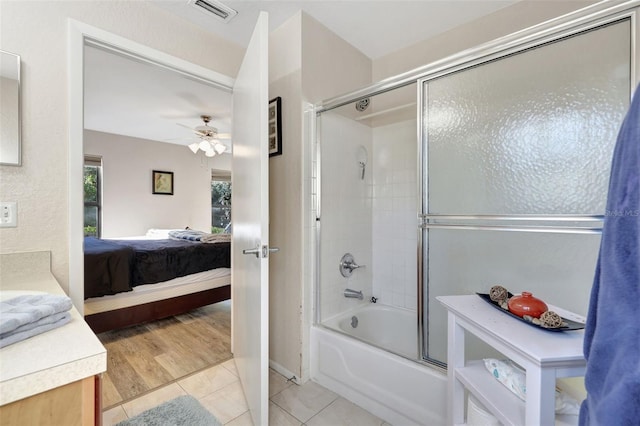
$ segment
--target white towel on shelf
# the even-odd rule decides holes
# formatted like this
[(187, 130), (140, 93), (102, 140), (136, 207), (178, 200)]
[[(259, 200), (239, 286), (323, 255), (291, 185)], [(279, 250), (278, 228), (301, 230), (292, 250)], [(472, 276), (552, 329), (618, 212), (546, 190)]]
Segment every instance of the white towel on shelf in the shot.
[(64, 295), (44, 294), (35, 294), (23, 295), (4, 301), (0, 302), (0, 336), (12, 332), (21, 327), (27, 324), (34, 323), (45, 317), (70, 310), (72, 306), (72, 302), (70, 298)]

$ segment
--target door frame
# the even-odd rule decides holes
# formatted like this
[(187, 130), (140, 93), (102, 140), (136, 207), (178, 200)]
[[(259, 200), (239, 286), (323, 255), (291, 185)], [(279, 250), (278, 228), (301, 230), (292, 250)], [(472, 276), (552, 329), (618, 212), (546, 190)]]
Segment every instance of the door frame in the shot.
[(84, 122), (84, 45), (88, 44), (174, 71), (231, 93), (235, 79), (225, 75), (109, 32), (73, 19), (68, 19), (68, 99), (69, 103), (68, 116), (68, 215), (69, 295), (78, 311), (84, 315), (84, 288), (83, 209), (83, 187), (82, 182), (84, 158), (83, 142)]

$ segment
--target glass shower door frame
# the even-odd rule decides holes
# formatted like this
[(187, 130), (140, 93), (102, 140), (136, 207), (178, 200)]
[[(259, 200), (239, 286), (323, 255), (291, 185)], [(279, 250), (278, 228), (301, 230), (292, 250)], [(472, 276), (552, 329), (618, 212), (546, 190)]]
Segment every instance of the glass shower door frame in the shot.
[(539, 31), (505, 43), (504, 48), (496, 51), (495, 46), (486, 50), (481, 49), (463, 59), (455, 58), (448, 63), (438, 64), (432, 71), (417, 80), (418, 130), (418, 191), (422, 201), (418, 216), (420, 220), (418, 242), (418, 337), (419, 359), (423, 362), (446, 368), (446, 364), (429, 356), (427, 323), (429, 314), (425, 301), (429, 295), (429, 245), (428, 234), (430, 229), (458, 229), (520, 232), (582, 234), (600, 234), (602, 229), (603, 215), (529, 215), (469, 215), (429, 214), (428, 157), (427, 107), (429, 96), (428, 89), (429, 83), (435, 79), (521, 53), (617, 22), (629, 20), (631, 28), (630, 94), (637, 83), (636, 68), (637, 55), (636, 35), (637, 9), (612, 12), (604, 11), (549, 28), (543, 28)]

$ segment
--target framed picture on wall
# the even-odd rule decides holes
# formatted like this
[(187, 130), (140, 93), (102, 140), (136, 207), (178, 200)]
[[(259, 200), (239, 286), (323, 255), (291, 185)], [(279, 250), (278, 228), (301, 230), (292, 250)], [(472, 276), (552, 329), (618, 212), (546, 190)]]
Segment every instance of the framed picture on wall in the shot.
[(161, 171), (153, 170), (152, 181), (153, 185), (152, 192), (154, 194), (169, 195), (173, 195), (174, 189), (174, 173), (167, 171)]
[(282, 154), (282, 141), (281, 102), (281, 97), (277, 97), (269, 102), (269, 110), (268, 120), (269, 130), (268, 134), (269, 140), (269, 155), (270, 157)]

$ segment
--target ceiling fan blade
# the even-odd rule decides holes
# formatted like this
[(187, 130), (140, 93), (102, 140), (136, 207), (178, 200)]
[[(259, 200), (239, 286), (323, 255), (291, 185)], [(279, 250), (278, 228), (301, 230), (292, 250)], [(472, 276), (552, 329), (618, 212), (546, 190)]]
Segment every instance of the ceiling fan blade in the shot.
[(232, 137), (230, 133), (218, 133), (217, 136), (220, 139), (231, 139)]

